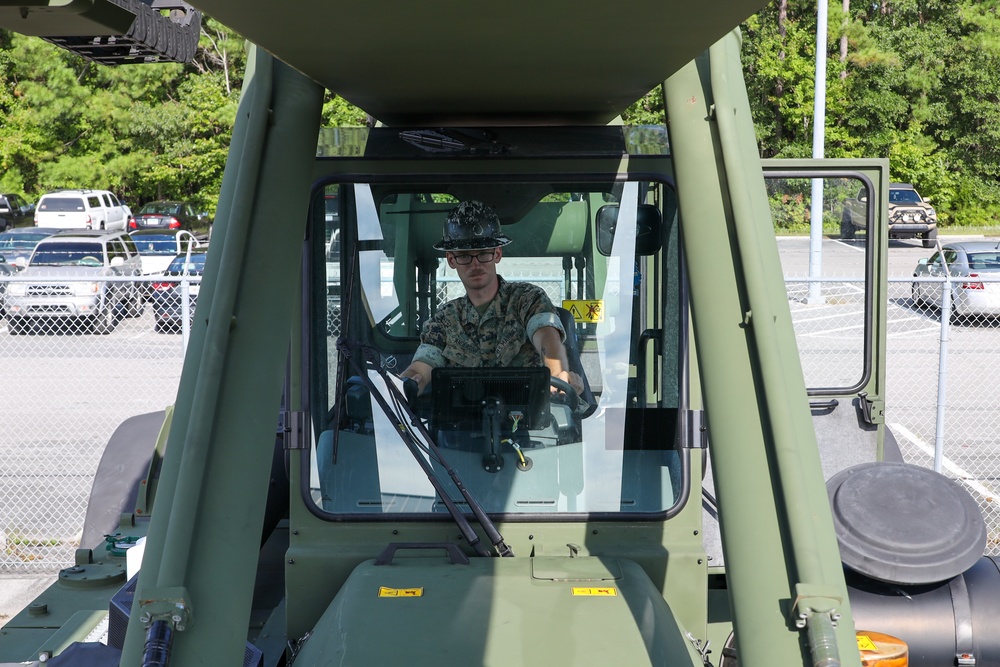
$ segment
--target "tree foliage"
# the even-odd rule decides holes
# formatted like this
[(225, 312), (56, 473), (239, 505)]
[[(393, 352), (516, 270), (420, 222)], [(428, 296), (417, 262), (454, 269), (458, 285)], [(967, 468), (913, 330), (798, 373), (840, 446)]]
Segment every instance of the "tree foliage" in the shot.
[[(189, 199), (211, 213), (217, 199), (246, 62), (244, 40), (211, 19), (205, 19), (196, 59), (189, 65), (169, 64), (110, 67), (95, 65), (40, 40), (0, 31), (0, 190), (24, 193), (30, 200), (57, 187), (112, 188), (132, 205), (163, 197)], [(865, 3), (840, 0), (829, 4), (825, 149), (827, 157), (889, 157), (892, 179), (914, 183), (920, 192), (932, 198), (944, 222), (956, 224), (1000, 224), (1000, 0), (881, 0)], [(816, 0), (775, 0), (744, 24), (743, 62), (762, 157), (807, 157), (812, 150), (816, 17)], [(627, 124), (663, 123), (663, 94), (658, 87), (621, 114)], [(328, 92), (323, 108), (323, 123), (334, 126), (367, 125), (364, 112)]]
[[(892, 180), (912, 182), (922, 194), (931, 197), (945, 223), (955, 224), (997, 225), (1000, 219), (1000, 21), (996, 0), (884, 0), (850, 4), (845, 12), (840, 1), (829, 6), (827, 61), (826, 157), (889, 157)], [(744, 24), (744, 63), (762, 156), (799, 157), (811, 155), (816, 23), (816, 0), (777, 0)], [(847, 48), (842, 59), (840, 43), (844, 38)]]
[[(165, 198), (187, 200), (213, 215), (219, 192), (246, 63), (245, 41), (214, 20), (205, 19), (195, 60), (187, 65), (172, 63), (111, 67), (95, 64), (41, 40), (0, 30), (0, 191), (23, 193), (32, 201), (43, 193), (61, 188), (87, 188), (112, 189), (134, 208), (147, 201)], [(324, 121), (333, 124), (365, 124), (366, 115), (332, 94), (324, 106)]]

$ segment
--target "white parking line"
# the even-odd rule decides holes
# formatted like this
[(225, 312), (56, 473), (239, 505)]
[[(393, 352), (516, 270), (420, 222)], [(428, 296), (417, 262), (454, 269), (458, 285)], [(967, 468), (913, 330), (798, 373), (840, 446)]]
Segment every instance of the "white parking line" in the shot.
[(800, 323), (811, 322), (828, 319), (856, 317), (863, 315), (864, 311), (862, 310), (855, 310), (851, 311), (840, 311), (826, 315), (805, 318), (803, 317), (795, 317), (794, 315), (800, 311), (793, 311), (793, 319), (796, 324)]
[[(942, 466), (954, 475), (960, 481), (982, 496), (988, 502), (993, 503), (997, 502), (993, 492), (975, 480), (976, 478), (946, 457), (942, 457)], [(897, 423), (890, 424), (893, 431), (902, 435), (915, 446), (932, 458), (934, 457), (934, 447), (923, 441), (905, 427)]]
[[(936, 326), (926, 328), (897, 331), (887, 333), (887, 339), (889, 338), (908, 337), (925, 334), (934, 334), (940, 332), (940, 326)], [(908, 321), (901, 319), (899, 320), (892, 320), (890, 324), (895, 324), (899, 322)], [(910, 319), (921, 319), (919, 318), (907, 318)]]
[(845, 327), (823, 329), (819, 331), (804, 333), (798, 335), (802, 337), (807, 337), (822, 336), (827, 334), (845, 331), (863, 330), (864, 326), (863, 322), (859, 324)]

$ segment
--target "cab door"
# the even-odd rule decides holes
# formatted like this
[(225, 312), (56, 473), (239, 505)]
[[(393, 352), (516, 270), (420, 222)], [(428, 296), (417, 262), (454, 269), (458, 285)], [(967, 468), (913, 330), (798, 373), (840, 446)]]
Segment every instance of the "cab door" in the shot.
[[(887, 160), (837, 160), (763, 160), (763, 168), (798, 348), (826, 479), (843, 469), (862, 462), (878, 460), (898, 460), (898, 447), (886, 432), (884, 417), (887, 310), (888, 191), (889, 173)], [(845, 232), (841, 222), (848, 217), (856, 222)], [(813, 210), (814, 198), (820, 206)]]

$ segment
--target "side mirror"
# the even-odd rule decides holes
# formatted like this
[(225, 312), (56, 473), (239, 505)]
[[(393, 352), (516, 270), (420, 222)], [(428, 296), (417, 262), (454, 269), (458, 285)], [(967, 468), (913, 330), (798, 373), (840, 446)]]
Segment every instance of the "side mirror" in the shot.
[[(635, 252), (637, 256), (652, 255), (660, 250), (662, 243), (662, 217), (659, 210), (655, 206), (647, 204), (642, 204), (637, 207), (635, 235)], [(606, 256), (611, 256), (613, 242), (617, 226), (619, 211), (619, 204), (610, 204), (602, 206), (598, 211), (596, 217), (597, 237), (597, 247), (600, 254)]]
[(120, 267), (124, 265), (124, 260), (121, 256), (117, 256), (110, 259), (110, 267)]
[(924, 197), (922, 198), (924, 203), (929, 203), (931, 202), (931, 198), (929, 197)]
[(12, 263), (18, 270), (24, 270), (27, 266), (27, 258), (23, 256), (19, 256), (14, 259)]
[(918, 265), (921, 266), (926, 266), (928, 263), (928, 258), (922, 258), (918, 260)]

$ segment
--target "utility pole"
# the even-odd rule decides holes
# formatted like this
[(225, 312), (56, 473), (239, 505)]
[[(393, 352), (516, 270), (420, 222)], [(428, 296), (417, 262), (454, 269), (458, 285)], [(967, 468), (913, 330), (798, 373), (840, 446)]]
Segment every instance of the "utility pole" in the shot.
[[(817, 24), (813, 140), (812, 158), (823, 159), (825, 152), (825, 114), (826, 84), (827, 0), (817, 0)], [(819, 278), (822, 274), (823, 206), (823, 179), (812, 179), (810, 231), (809, 278)], [(812, 280), (809, 284), (808, 304), (822, 304), (822, 283)]]

